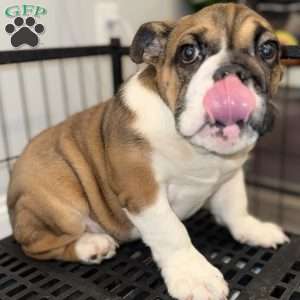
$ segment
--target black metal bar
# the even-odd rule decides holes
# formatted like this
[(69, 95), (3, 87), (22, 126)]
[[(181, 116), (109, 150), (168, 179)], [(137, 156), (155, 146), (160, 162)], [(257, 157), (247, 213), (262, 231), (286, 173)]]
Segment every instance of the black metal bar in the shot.
[(280, 187), (267, 184), (257, 181), (252, 181), (251, 179), (247, 179), (246, 182), (248, 185), (256, 187), (260, 189), (265, 189), (273, 191), (277, 193), (278, 193), (291, 196), (299, 197), (299, 192), (285, 188), (281, 185)]
[(19, 156), (8, 156), (7, 158), (1, 159), (0, 160), (0, 164), (5, 163), (9, 164), (10, 166), (10, 162), (17, 159)]
[(51, 121), (50, 104), (49, 100), (48, 89), (46, 81), (46, 78), (44, 64), (41, 60), (41, 62), (39, 62), (39, 68), (40, 72), (42, 89), (43, 94), (44, 110), (45, 108), (46, 124), (48, 128), (50, 126), (52, 122)]
[(5, 51), (0, 51), (0, 64), (7, 64), (25, 62), (40, 61), (56, 59), (73, 58), (92, 56), (99, 55), (110, 55), (117, 52), (121, 56), (129, 54), (129, 48), (115, 45), (111, 45), (107, 46), (98, 46), (76, 47), (54, 48), (31, 50), (27, 50)]
[[(283, 184), (284, 184), (286, 177), (286, 163), (288, 155), (287, 154), (287, 148), (288, 130), (288, 116), (290, 101), (287, 99), (290, 99), (290, 73), (288, 70), (287, 75), (287, 84), (286, 99), (283, 106), (281, 110), (282, 119), (282, 123), (280, 147), (281, 147), (280, 151), (279, 166), (279, 180), (280, 184), (279, 188), (280, 190), (284, 190)], [(284, 201), (283, 197), (286, 194), (282, 191), (278, 193), (278, 218), (279, 224), (283, 225), (284, 219)]]
[(120, 43), (120, 39), (111, 39), (111, 45), (112, 49), (111, 56), (112, 62), (113, 80), (113, 84), (114, 92), (115, 94), (118, 90), (123, 81), (123, 76), (122, 59), (122, 55), (120, 51), (119, 50), (121, 46)]
[[(117, 52), (119, 56), (129, 55), (129, 47), (124, 47), (120, 45), (119, 39), (112, 39), (112, 44), (108, 46), (98, 46), (76, 47), (52, 48), (45, 49), (31, 50), (0, 51), (0, 64), (7, 64), (25, 62), (39, 61), (56, 59), (71, 58), (83, 57), (101, 55), (110, 55), (114, 52)], [(281, 46), (282, 53), (281, 58), (284, 59), (300, 59), (300, 46), (285, 46)]]
[[(263, 147), (257, 147), (257, 149), (255, 151), (259, 150), (260, 151), (264, 154), (268, 154), (266, 155), (272, 154), (281, 153), (281, 152), (277, 150), (279, 149), (274, 149)], [(300, 158), (300, 154), (289, 151), (287, 151), (286, 154), (290, 157), (296, 158)], [(282, 112), (279, 113), (282, 114)]]
[(21, 104), (24, 121), (26, 138), (28, 142), (31, 137), (31, 129), (29, 116), (29, 112), (27, 102), (27, 96), (25, 88), (24, 78), (21, 64), (18, 64), (17, 67), (18, 80), (19, 82), (21, 97)]
[(102, 92), (101, 89), (100, 85), (101, 81), (100, 70), (100, 66), (98, 57), (97, 57), (95, 58), (94, 59), (94, 69), (96, 81), (96, 94), (97, 100), (98, 102), (103, 100)]
[(69, 98), (69, 97), (66, 84), (67, 84), (65, 70), (63, 60), (59, 60), (59, 65), (60, 77), (62, 84), (63, 101), (64, 107), (64, 113), (65, 117), (69, 116), (70, 115)]
[(281, 58), (284, 59), (300, 59), (300, 47), (298, 46), (281, 46), (281, 53), (282, 51)]
[(10, 148), (8, 134), (8, 130), (6, 124), (7, 124), (5, 111), (4, 110), (3, 97), (2, 92), (2, 88), (0, 91), (0, 126), (2, 134), (3, 142), (3, 148), (4, 154), (6, 158), (2, 160), (0, 160), (0, 164), (3, 163), (5, 163), (7, 168), (8, 173), (10, 173), (11, 169), (10, 158), (9, 160), (10, 154)]
[(87, 99), (87, 95), (84, 77), (84, 70), (81, 59), (80, 58), (77, 60), (78, 70), (79, 86), (80, 94), (80, 98), (82, 109), (88, 108), (86, 107), (88, 106)]

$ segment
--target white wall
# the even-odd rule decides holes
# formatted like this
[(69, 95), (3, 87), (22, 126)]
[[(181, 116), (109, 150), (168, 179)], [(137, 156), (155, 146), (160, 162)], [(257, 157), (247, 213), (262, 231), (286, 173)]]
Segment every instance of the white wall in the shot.
[(136, 0), (117, 0), (117, 2), (120, 7), (120, 11), (122, 16), (129, 21), (134, 31), (136, 31), (141, 24), (148, 21), (165, 20), (175, 20), (184, 15), (189, 13), (189, 10), (185, 0), (150, 0), (146, 1)]

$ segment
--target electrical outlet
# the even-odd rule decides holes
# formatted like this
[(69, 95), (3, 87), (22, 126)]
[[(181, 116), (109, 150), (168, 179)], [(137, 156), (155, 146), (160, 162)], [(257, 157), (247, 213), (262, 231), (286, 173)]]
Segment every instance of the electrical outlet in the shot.
[(117, 26), (120, 19), (119, 8), (118, 4), (114, 1), (103, 1), (96, 3), (95, 8), (95, 24), (96, 40), (98, 44), (106, 44), (110, 42), (110, 38), (114, 37), (118, 34), (117, 30), (118, 30)]

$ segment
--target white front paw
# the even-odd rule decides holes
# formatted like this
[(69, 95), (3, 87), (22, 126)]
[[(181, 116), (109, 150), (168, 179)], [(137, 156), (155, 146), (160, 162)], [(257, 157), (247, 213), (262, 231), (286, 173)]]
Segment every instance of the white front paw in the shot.
[(223, 300), (227, 299), (228, 292), (229, 292), (227, 284), (224, 280), (223, 276), (218, 269), (212, 266), (195, 248), (191, 247), (187, 249), (179, 251), (170, 257), (167, 262), (163, 262), (162, 269), (162, 274), (164, 278), (170, 295), (175, 298), (181, 300)]
[(234, 224), (234, 226), (231, 226), (231, 232), (235, 239), (242, 243), (245, 243), (252, 246), (259, 246), (267, 248), (277, 248), (277, 246), (285, 243), (289, 241), (289, 239), (278, 225), (272, 223), (264, 222), (260, 221), (255, 218), (251, 216), (246, 217), (241, 219)]

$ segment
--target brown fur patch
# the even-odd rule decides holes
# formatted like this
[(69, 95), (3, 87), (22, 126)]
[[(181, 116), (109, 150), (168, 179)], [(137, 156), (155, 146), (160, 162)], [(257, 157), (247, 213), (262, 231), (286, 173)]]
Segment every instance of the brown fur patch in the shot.
[(154, 200), (156, 186), (150, 167), (148, 154), (150, 150), (149, 145), (129, 127), (134, 117), (123, 104), (121, 99), (115, 98), (111, 100), (75, 115), (64, 122), (43, 132), (32, 140), (16, 163), (11, 178), (8, 194), (8, 203), (11, 220), (16, 239), (22, 244), (24, 250), (27, 254), (40, 259), (54, 258), (68, 260), (76, 260), (74, 249), (74, 243), (86, 229), (85, 220), (88, 216), (98, 223), (109, 234), (121, 241), (128, 240), (132, 226), (122, 208), (138, 213), (148, 203)]

